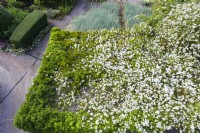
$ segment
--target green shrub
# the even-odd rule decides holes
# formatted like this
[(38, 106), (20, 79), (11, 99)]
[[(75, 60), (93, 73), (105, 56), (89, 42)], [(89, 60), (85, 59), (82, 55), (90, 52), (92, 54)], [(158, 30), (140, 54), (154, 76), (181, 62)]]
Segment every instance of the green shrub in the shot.
[(34, 4), (33, 3), (30, 7), (29, 5), (28, 11), (33, 12), (31, 11), (38, 10), (44, 10), (44, 7)]
[(46, 0), (38, 0), (42, 3), (47, 4), (53, 4), (64, 3), (68, 3), (69, 4), (74, 2), (74, 0), (56, 0), (52, 1)]
[(4, 7), (0, 6), (0, 38), (3, 38), (4, 36), (4, 31), (7, 31), (8, 30), (10, 26), (12, 26), (14, 18), (12, 15), (12, 14), (9, 13)]
[(12, 7), (9, 7), (7, 8), (8, 12), (12, 14), (14, 16), (15, 20), (15, 22), (16, 20), (18, 24), (17, 25), (30, 13), (26, 10), (21, 9), (14, 7), (10, 6)]
[[(28, 8), (31, 10), (38, 9), (42, 10), (40, 9), (46, 9), (48, 10), (47, 14), (49, 18), (54, 18), (55, 15), (58, 19), (61, 19), (68, 13), (73, 9), (77, 1), (75, 0), (37, 0), (37, 1), (35, 0), (33, 5), (32, 5)], [(52, 11), (47, 9), (50, 9), (51, 7)], [(50, 14), (51, 12), (52, 14), (52, 15)]]
[(59, 6), (71, 7), (72, 6), (76, 3), (76, 0), (39, 0), (35, 1), (36, 4), (51, 8), (57, 8)]
[(13, 32), (23, 19), (27, 16), (29, 12), (28, 11), (13, 7), (8, 7), (7, 9), (9, 13), (13, 15), (14, 17), (13, 24), (10, 26), (9, 26), (7, 30), (3, 31), (3, 38), (8, 39), (9, 39)]
[(90, 0), (88, 1), (97, 2), (103, 2), (108, 0)]
[(33, 40), (35, 37), (43, 27), (47, 25), (47, 18), (45, 13), (41, 11), (33, 11), (33, 12), (26, 16), (26, 17), (18, 26), (13, 33), (10, 38), (10, 40), (15, 46), (17, 48), (27, 47), (31, 45)]
[(9, 0), (8, 3), (8, 5), (6, 6), (10, 7), (21, 8), (25, 8), (26, 5), (22, 2), (14, 0)]
[(152, 26), (159, 25), (159, 24), (163, 19), (164, 18), (165, 18), (172, 8), (173, 7), (177, 4), (179, 3), (183, 4), (181, 3), (186, 3), (194, 1), (194, 2), (196, 1), (197, 2), (198, 0), (169, 0), (165, 1), (155, 0), (153, 1), (151, 2), (153, 2), (152, 9), (152, 15), (146, 19), (146, 18), (144, 19), (148, 24)]
[(60, 14), (61, 11), (59, 10), (49, 8), (49, 9), (46, 10), (47, 17), (52, 19), (56, 17), (56, 16)]
[[(12, 22), (10, 19), (7, 23), (6, 21), (6, 24), (2, 24), (5, 25), (2, 27), (6, 29), (2, 30), (1, 31), (1, 38), (8, 39), (9, 39), (11, 35), (16, 28), (23, 19), (27, 16), (29, 12), (25, 10), (18, 8), (17, 8), (13, 6), (8, 6), (6, 9), (9, 15), (10, 14), (12, 17)], [(5, 18), (1, 21), (4, 22), (6, 19), (5, 15), (3, 18)]]
[(5, 39), (9, 39), (11, 35), (17, 26), (17, 23), (14, 22), (14, 24), (10, 26), (9, 26), (7, 30), (3, 32), (3, 38)]

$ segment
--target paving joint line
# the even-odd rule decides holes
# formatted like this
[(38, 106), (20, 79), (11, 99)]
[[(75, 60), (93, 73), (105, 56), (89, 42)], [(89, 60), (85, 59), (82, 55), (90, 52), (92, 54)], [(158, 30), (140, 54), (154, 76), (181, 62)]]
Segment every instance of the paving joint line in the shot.
[(36, 63), (37, 63), (38, 59), (31, 65), (30, 69), (25, 72), (25, 74), (23, 74), (23, 75), (19, 80), (9, 92), (0, 102), (1, 105), (5, 100), (11, 93), (22, 80), (31, 69)]
[(24, 53), (38, 60), (42, 61), (42, 59), (35, 56), (29, 53)]
[(6, 120), (1, 120), (1, 122), (13, 121), (15, 119), (4, 119)]

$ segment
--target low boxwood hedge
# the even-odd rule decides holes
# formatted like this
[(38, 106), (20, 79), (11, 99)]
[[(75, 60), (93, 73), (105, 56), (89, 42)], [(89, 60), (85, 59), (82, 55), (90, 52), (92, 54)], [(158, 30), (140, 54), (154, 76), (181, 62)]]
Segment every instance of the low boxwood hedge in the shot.
[(18, 26), (14, 31), (9, 40), (13, 43), (16, 48), (20, 48), (24, 47), (24, 48), (28, 47), (32, 45), (32, 42), (37, 34), (39, 33), (41, 29), (45, 27), (47, 24), (47, 17), (45, 13), (41, 11), (37, 10), (35, 11), (34, 11), (25, 17), (24, 19)]

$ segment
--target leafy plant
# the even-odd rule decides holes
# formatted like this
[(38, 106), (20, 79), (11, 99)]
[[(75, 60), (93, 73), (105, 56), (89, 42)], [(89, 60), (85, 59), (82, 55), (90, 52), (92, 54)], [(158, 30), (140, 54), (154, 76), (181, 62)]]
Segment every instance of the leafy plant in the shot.
[(13, 0), (9, 0), (7, 6), (10, 7), (21, 8), (19, 9), (25, 8), (26, 4), (25, 6), (25, 3), (19, 1)]
[(7, 11), (4, 7), (0, 6), (0, 38), (5, 38), (5, 36), (4, 31), (5, 33), (8, 29), (9, 31), (9, 27), (12, 26), (14, 18), (14, 16)]
[(14, 7), (8, 7), (7, 9), (9, 13), (13, 15), (14, 17), (15, 15), (15, 23), (19, 24), (29, 13), (29, 11), (21, 9)]
[(179, 3), (183, 4), (184, 3), (195, 1), (197, 0), (172, 0), (162, 1), (156, 0), (153, 2), (152, 9), (152, 15), (147, 19), (143, 17), (146, 21), (148, 24), (153, 26), (157, 25), (161, 22), (163, 18), (165, 18), (170, 11), (173, 7), (174, 6)]
[(46, 13), (48, 18), (54, 19), (52, 18), (54, 18), (58, 15), (59, 15), (61, 11), (60, 10), (48, 9), (47, 9)]
[[(24, 19), (29, 12), (28, 11), (13, 7), (8, 7), (6, 8), (7, 12), (7, 17), (5, 16), (0, 16), (3, 18), (2, 21), (2, 25), (4, 29), (0, 30), (2, 31), (1, 36), (1, 38), (5, 39), (9, 39), (11, 35), (20, 22)], [(12, 16), (9, 20), (8, 15), (8, 13), (11, 17)], [(6, 21), (6, 23), (3, 22)]]

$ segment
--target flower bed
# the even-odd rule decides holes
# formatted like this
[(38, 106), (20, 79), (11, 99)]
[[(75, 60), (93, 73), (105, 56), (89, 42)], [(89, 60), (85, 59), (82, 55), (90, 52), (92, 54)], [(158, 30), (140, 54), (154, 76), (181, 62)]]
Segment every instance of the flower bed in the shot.
[(22, 106), (15, 118), (15, 125), (18, 127), (30, 132), (66, 132), (70, 133), (91, 132), (109, 132), (123, 132), (132, 131), (140, 133), (151, 132), (162, 132), (167, 129), (175, 128), (185, 132), (193, 132), (195, 133), (200, 131), (200, 77), (199, 60), (200, 54), (198, 50), (200, 44), (199, 15), (200, 10), (199, 3), (194, 2), (186, 4), (179, 4), (174, 7), (163, 21), (161, 21), (157, 27), (151, 27), (145, 23), (137, 25), (130, 29), (124, 30), (115, 29), (85, 32), (74, 32), (62, 31), (56, 28), (52, 30), (50, 41), (46, 52), (38, 75), (34, 80), (33, 84), (28, 93), (26, 101)]

